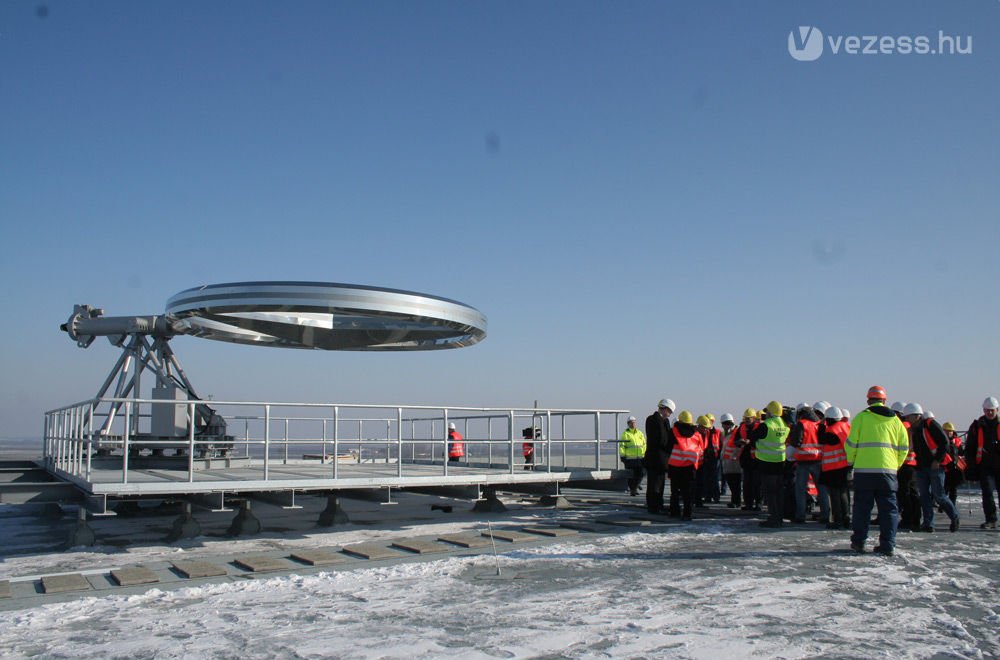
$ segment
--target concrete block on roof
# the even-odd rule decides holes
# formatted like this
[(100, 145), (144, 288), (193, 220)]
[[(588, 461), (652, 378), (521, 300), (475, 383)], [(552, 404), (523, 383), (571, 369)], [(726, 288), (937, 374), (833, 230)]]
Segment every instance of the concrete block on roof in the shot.
[(479, 534), (467, 533), (469, 534), (455, 534), (438, 536), (438, 540), (448, 543), (467, 548), (479, 548), (488, 547), (491, 543), (489, 538), (485, 538)]
[(575, 535), (579, 533), (577, 530), (565, 527), (546, 525), (537, 525), (533, 526), (523, 527), (522, 530), (527, 533), (550, 537), (561, 537)]
[(448, 546), (432, 537), (423, 537), (398, 540), (392, 542), (392, 547), (401, 549), (420, 554), (429, 554), (447, 552), (451, 550)]
[(396, 558), (403, 556), (402, 552), (377, 543), (363, 543), (342, 547), (343, 552), (369, 560), (374, 560)]
[(347, 558), (343, 554), (321, 549), (307, 550), (293, 552), (290, 556), (293, 560), (312, 566), (318, 566), (335, 564), (347, 561)]
[(141, 566), (139, 567), (129, 567), (112, 570), (111, 575), (115, 582), (121, 586), (132, 586), (159, 582), (159, 579), (155, 573), (149, 569)]
[(596, 522), (584, 521), (566, 521), (560, 523), (560, 526), (579, 531), (598, 533), (602, 533), (610, 531), (612, 529), (610, 526)]
[[(526, 541), (538, 538), (534, 535), (515, 530), (503, 529), (499, 530), (493, 530), (492, 535), (495, 539), (513, 543)], [(485, 537), (489, 538), (491, 532), (485, 531), (481, 533)]]
[(187, 578), (202, 578), (222, 576), (227, 574), (226, 569), (206, 561), (196, 560), (173, 561), (172, 564), (175, 569)]
[(287, 561), (280, 558), (263, 555), (248, 555), (235, 558), (234, 563), (240, 567), (253, 572), (269, 572), (287, 570), (291, 568)]
[(7, 580), (0, 580), (0, 598), (11, 598), (10, 587), (10, 582)]
[(601, 518), (596, 520), (597, 523), (623, 527), (637, 527), (648, 526), (652, 523), (648, 520), (643, 519), (621, 518)]
[(86, 580), (82, 574), (75, 573), (64, 575), (46, 576), (41, 579), (43, 590), (46, 594), (55, 593), (61, 593), (91, 589), (91, 584)]

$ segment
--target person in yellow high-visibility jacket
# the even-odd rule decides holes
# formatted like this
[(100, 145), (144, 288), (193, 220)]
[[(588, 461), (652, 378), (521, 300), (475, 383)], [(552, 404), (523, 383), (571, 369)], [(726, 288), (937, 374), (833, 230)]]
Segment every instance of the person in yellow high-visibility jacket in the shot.
[(859, 553), (864, 553), (872, 508), (877, 505), (880, 531), (879, 542), (873, 552), (887, 556), (893, 556), (899, 516), (897, 500), (897, 473), (906, 460), (909, 452), (909, 438), (903, 423), (885, 403), (886, 395), (885, 389), (877, 385), (870, 388), (867, 395), (868, 408), (860, 413), (852, 420), (850, 432), (844, 446), (848, 462), (854, 469), (854, 496), (852, 516), (853, 533), (851, 537), (851, 549)]
[(643, 465), (646, 448), (646, 439), (644, 433), (637, 428), (637, 418), (631, 415), (627, 421), (627, 427), (622, 433), (619, 444), (619, 454), (625, 467), (632, 471), (632, 476), (627, 480), (630, 496), (636, 496), (644, 475)]

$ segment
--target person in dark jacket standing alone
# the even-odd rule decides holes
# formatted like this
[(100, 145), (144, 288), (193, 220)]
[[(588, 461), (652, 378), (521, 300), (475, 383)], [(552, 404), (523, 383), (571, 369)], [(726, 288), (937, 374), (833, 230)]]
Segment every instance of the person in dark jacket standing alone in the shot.
[(651, 513), (661, 513), (664, 508), (664, 488), (667, 465), (672, 444), (670, 435), (671, 425), (669, 419), (675, 408), (674, 402), (669, 399), (661, 399), (658, 404), (657, 411), (648, 416), (645, 421), (645, 432), (647, 444), (644, 459), (647, 472), (647, 486), (646, 490), (647, 510)]
[(1000, 423), (998, 423), (998, 400), (990, 395), (983, 403), (983, 415), (970, 424), (965, 443), (965, 458), (970, 481), (978, 476), (981, 485), (982, 505), (986, 520), (980, 527), (984, 529), (997, 529), (997, 506), (994, 495), (1000, 481)]

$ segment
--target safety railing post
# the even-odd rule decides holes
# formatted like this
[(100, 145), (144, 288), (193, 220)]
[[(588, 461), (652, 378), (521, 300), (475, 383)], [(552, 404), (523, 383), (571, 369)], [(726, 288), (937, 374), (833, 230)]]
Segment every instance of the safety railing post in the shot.
[(547, 471), (551, 473), (552, 469), (551, 450), (552, 437), (551, 410), (546, 410), (546, 424), (545, 447), (545, 454), (547, 466)]
[(563, 440), (562, 447), (563, 468), (565, 469), (567, 466), (567, 461), (568, 459), (567, 454), (566, 429), (566, 415), (567, 414), (563, 413), (560, 418), (561, 424), (561, 436)]
[(123, 436), (123, 467), (122, 484), (128, 484), (128, 461), (130, 450), (130, 441), (132, 406), (132, 402), (128, 401), (125, 405), (125, 414)]
[(289, 429), (289, 419), (286, 417), (284, 420), (284, 429), (283, 444), (284, 448), (283, 455), (283, 464), (286, 465), (288, 464), (288, 451)]
[(600, 411), (595, 411), (595, 452), (596, 458), (595, 462), (597, 471), (601, 469), (600, 425), (600, 418), (601, 414)]
[(266, 482), (269, 478), (269, 465), (270, 443), (270, 404), (265, 404), (264, 409), (264, 463), (263, 467), (264, 473), (264, 479)]
[(333, 471), (333, 478), (338, 479), (339, 451), (339, 407), (334, 405), (334, 423), (333, 438), (334, 448)]
[[(402, 468), (403, 464), (402, 457), (402, 439), (403, 429), (402, 408), (397, 408), (397, 476), (402, 478)], [(387, 452), (387, 461), (388, 459), (388, 450)]]
[(449, 417), (447, 408), (443, 408), (443, 423), (444, 427), (443, 434), (444, 439), (443, 446), (443, 475), (448, 476), (448, 464), (450, 460), (449, 433)]
[(509, 429), (508, 433), (509, 439), (509, 470), (510, 474), (514, 474), (514, 411), (509, 409), (508, 413)]
[(94, 436), (94, 403), (91, 401), (88, 405), (88, 420), (87, 443), (86, 472), (86, 478), (89, 482), (92, 476), (93, 434)]
[(194, 466), (195, 444), (195, 405), (192, 401), (188, 406), (188, 418), (190, 421), (189, 427), (188, 448), (188, 483), (194, 483)]

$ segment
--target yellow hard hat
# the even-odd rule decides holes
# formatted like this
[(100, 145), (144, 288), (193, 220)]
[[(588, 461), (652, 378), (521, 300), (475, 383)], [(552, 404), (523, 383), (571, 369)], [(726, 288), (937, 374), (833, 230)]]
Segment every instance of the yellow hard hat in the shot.
[(750, 418), (751, 419), (756, 418), (757, 414), (756, 410), (752, 408), (747, 408), (742, 415), (744, 419)]
[(697, 422), (697, 426), (708, 429), (712, 426), (711, 422), (706, 414), (698, 417)]
[(686, 410), (682, 410), (677, 416), (677, 421), (681, 423), (692, 424), (693, 422), (693, 417), (691, 412)]
[(955, 431), (955, 426), (950, 422), (945, 422), (943, 426), (944, 431), (953, 432)]
[(781, 403), (773, 400), (767, 404), (766, 408), (766, 412), (773, 416), (781, 416), (783, 412), (783, 408)]
[(710, 421), (714, 423), (715, 419), (716, 421), (715, 415), (709, 412), (705, 415)]

